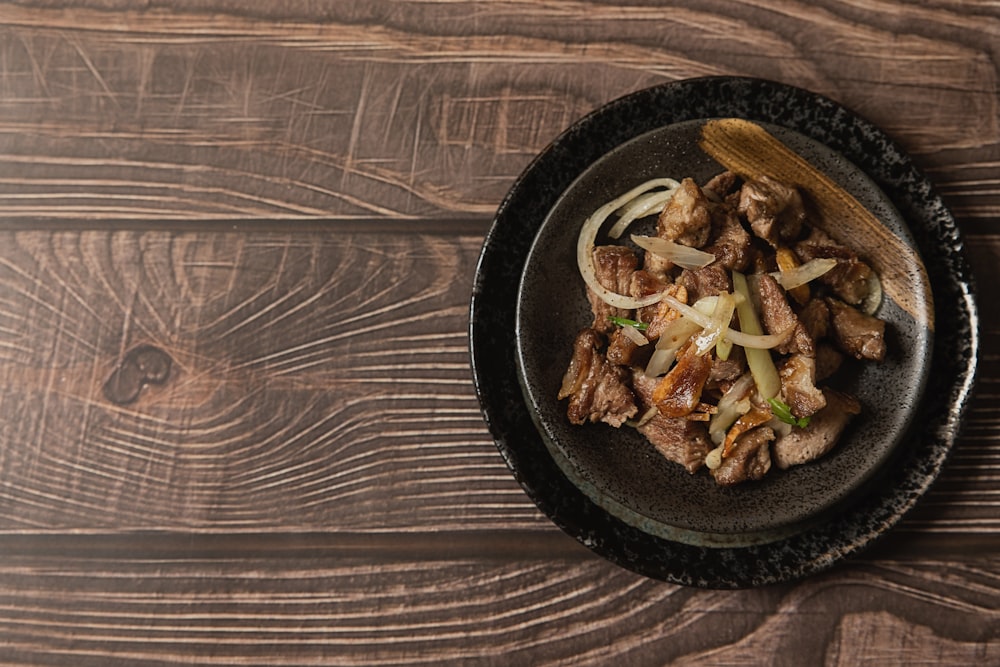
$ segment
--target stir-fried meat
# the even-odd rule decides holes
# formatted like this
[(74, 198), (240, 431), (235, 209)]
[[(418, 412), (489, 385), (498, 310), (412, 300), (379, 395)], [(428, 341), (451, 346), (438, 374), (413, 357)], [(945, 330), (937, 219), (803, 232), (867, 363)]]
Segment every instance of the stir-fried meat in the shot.
[(711, 372), (713, 355), (709, 353), (702, 355), (697, 354), (694, 345), (689, 345), (680, 355), (675, 365), (659, 383), (653, 393), (653, 403), (664, 416), (673, 417), (683, 417), (691, 413), (698, 406), (704, 386)]
[(861, 405), (853, 396), (824, 387), (823, 392), (827, 402), (826, 407), (814, 414), (806, 428), (796, 428), (779, 438), (771, 447), (771, 454), (777, 466), (782, 469), (812, 461), (828, 453), (833, 447), (852, 417), (860, 413)]
[[(694, 473), (704, 464), (704, 460), (712, 446), (704, 423), (690, 420), (680, 417), (666, 417), (657, 412), (654, 416), (638, 426), (637, 430), (645, 436), (664, 457), (685, 467), (690, 473)], [(657, 383), (657, 378), (648, 378), (640, 370), (633, 373), (633, 387), (644, 411), (653, 405), (652, 394)]]
[(716, 206), (713, 210), (713, 240), (704, 250), (715, 255), (718, 262), (730, 270), (745, 271), (750, 264), (754, 253), (751, 236), (742, 225), (734, 209), (727, 206)]
[(621, 331), (620, 327), (607, 336), (609, 341), (606, 353), (606, 358), (610, 363), (621, 366), (645, 366), (651, 356), (654, 346), (650, 344), (640, 346)]
[(830, 343), (825, 341), (817, 343), (816, 347), (815, 370), (815, 378), (817, 382), (827, 379), (839, 370), (844, 360), (844, 354)]
[(684, 178), (676, 192), (659, 216), (658, 223), (658, 236), (691, 247), (701, 248), (708, 242), (711, 230), (710, 201), (692, 179)]
[(885, 333), (885, 321), (866, 314), (834, 298), (828, 298), (827, 303), (830, 309), (833, 338), (842, 350), (858, 359), (866, 359), (874, 361), (883, 361), (886, 352)]
[(870, 267), (860, 259), (853, 250), (836, 242), (820, 229), (814, 227), (807, 238), (795, 245), (795, 252), (803, 262), (819, 258), (831, 258), (837, 260), (837, 265), (818, 279), (820, 282), (829, 286), (836, 295), (848, 304), (857, 305), (868, 295), (870, 288), (869, 284), (873, 273)]
[(709, 375), (708, 383), (715, 386), (721, 383), (727, 383), (735, 380), (745, 373), (747, 368), (745, 355), (743, 348), (734, 346), (727, 360), (716, 358), (714, 359)]
[(807, 302), (798, 313), (798, 318), (811, 338), (817, 342), (824, 338), (828, 335), (830, 324), (830, 311), (824, 299), (814, 297)]
[(775, 432), (768, 426), (760, 426), (740, 436), (735, 442), (734, 448), (730, 454), (724, 459), (719, 467), (711, 471), (715, 480), (719, 485), (730, 486), (749, 480), (760, 480), (771, 468), (771, 457), (769, 443), (775, 439)]
[(699, 299), (706, 296), (717, 296), (721, 291), (732, 291), (729, 271), (720, 262), (716, 261), (702, 268), (694, 269), (683, 269), (676, 282), (686, 288), (691, 304)]
[[(855, 398), (819, 386), (849, 357), (880, 361), (886, 356), (885, 323), (854, 307), (867, 297), (873, 273), (855, 252), (807, 223), (804, 200), (796, 188), (767, 178), (745, 181), (732, 172), (722, 172), (700, 187), (687, 177), (657, 217), (657, 236), (711, 253), (716, 259), (704, 267), (687, 269), (653, 252), (639, 253), (620, 243), (595, 247), (593, 256), (597, 280), (610, 291), (637, 299), (666, 292), (685, 305), (733, 290), (732, 272), (747, 274), (754, 306), (767, 334), (789, 334), (771, 353), (781, 385), (780, 397), (796, 420), (809, 418), (808, 426), (784, 425), (775, 434), (775, 412), (785, 419), (784, 408), (755, 399), (750, 411), (738, 417), (723, 413), (730, 426), (713, 434), (721, 443), (722, 464), (710, 472), (720, 486), (761, 479), (773, 465), (784, 468), (815, 459), (830, 450), (860, 405)], [(719, 399), (735, 386), (762, 381), (758, 373), (749, 375), (745, 348), (735, 344), (724, 361), (713, 347), (701, 356), (689, 337), (700, 333), (704, 320), (682, 314), (664, 300), (633, 310), (613, 308), (588, 289), (594, 322), (577, 336), (558, 399), (568, 399), (567, 416), (572, 424), (603, 422), (618, 428), (629, 421), (664, 457), (695, 473), (715, 447), (706, 427)], [(808, 284), (786, 290), (771, 274), (817, 258), (836, 258), (836, 267)], [(637, 344), (637, 331), (611, 321), (611, 317), (636, 320), (647, 344)], [(647, 366), (660, 377), (647, 377)], [(656, 358), (656, 344), (664, 345)], [(740, 328), (736, 317), (731, 327)]]
[(801, 354), (814, 357), (814, 341), (793, 311), (789, 304), (785, 295), (785, 290), (768, 274), (758, 275), (758, 289), (760, 297), (761, 313), (765, 328), (770, 334), (778, 334), (792, 328), (792, 334), (775, 349), (782, 354)]
[(754, 233), (775, 247), (794, 240), (800, 235), (805, 217), (805, 210), (801, 195), (795, 187), (763, 176), (759, 179), (745, 182), (740, 191), (739, 212), (746, 217)]
[[(618, 245), (596, 246), (593, 253), (596, 277), (601, 285), (619, 294), (625, 294), (630, 287), (633, 273), (638, 267), (639, 259), (630, 248)], [(588, 289), (588, 296), (594, 316), (592, 327), (603, 333), (611, 332), (615, 325), (609, 320), (609, 316), (622, 317), (629, 317), (629, 311), (610, 306)]]
[(801, 354), (792, 354), (782, 362), (779, 368), (779, 375), (785, 400), (796, 417), (809, 417), (827, 405), (823, 394), (816, 386), (816, 362), (815, 358)]
[(577, 425), (601, 421), (617, 427), (636, 415), (638, 410), (633, 392), (628, 385), (629, 374), (626, 368), (609, 363), (601, 351), (603, 343), (602, 336), (592, 329), (585, 329), (579, 333), (574, 343), (573, 355), (563, 380), (559, 395), (560, 399), (569, 398), (567, 413), (570, 422)]
[(733, 190), (737, 183), (738, 177), (734, 172), (726, 170), (720, 173), (710, 179), (702, 188), (711, 199), (714, 194), (714, 198), (721, 201)]

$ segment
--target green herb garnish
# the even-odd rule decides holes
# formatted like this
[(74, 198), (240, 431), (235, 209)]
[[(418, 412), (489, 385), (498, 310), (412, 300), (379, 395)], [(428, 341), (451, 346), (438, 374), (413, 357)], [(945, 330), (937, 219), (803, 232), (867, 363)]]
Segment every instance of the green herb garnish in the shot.
[(631, 326), (640, 331), (644, 331), (648, 328), (648, 324), (625, 318), (613, 316), (609, 316), (609, 320), (613, 323), (620, 326)]
[(772, 413), (781, 421), (800, 428), (805, 428), (809, 425), (810, 417), (797, 418), (792, 414), (790, 406), (775, 397), (767, 400), (772, 408)]

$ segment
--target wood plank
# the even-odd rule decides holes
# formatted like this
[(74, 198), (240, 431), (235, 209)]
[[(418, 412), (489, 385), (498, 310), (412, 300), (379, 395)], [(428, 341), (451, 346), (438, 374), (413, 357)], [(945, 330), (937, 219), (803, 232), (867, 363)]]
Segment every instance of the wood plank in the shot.
[(578, 559), (574, 554), (494, 560), (479, 558), (400, 560), (374, 555), (352, 558), (318, 556), (296, 559), (241, 555), (239, 559), (145, 556), (138, 545), (114, 556), (86, 554), (73, 559), (51, 554), (5, 556), (0, 568), (0, 651), (5, 661), (40, 665), (291, 664), (389, 665), (459, 663), (465, 664), (602, 665), (615, 658), (632, 664), (917, 665), (994, 664), (1000, 656), (996, 601), (1000, 586), (994, 561), (961, 564), (930, 559), (923, 562), (863, 561), (798, 583), (736, 592), (686, 589), (641, 578), (598, 559)]
[[(456, 520), (497, 521), (495, 502), (514, 497), (512, 518), (535, 519), (485, 433), (469, 375), (466, 334), (471, 276), (480, 238), (386, 233), (342, 233), (328, 229), (313, 233), (161, 232), (11, 232), (3, 235), (4, 256), (0, 260), (0, 415), (4, 446), (0, 456), (0, 529), (109, 528), (313, 528), (325, 526), (389, 528)], [(116, 406), (102, 390), (122, 356), (138, 345), (152, 345), (169, 355), (174, 364), (166, 384), (146, 387), (134, 403)]]
[[(1000, 138), (995, 45), (1000, 23), (997, 9), (983, 6), (978, 13), (912, 3), (723, 3), (662, 9), (613, 3), (371, 3), (328, 6), (288, 1), (273, 9), (202, 0), (175, 4), (169, 12), (136, 10), (125, 3), (91, 0), (66, 10), (40, 3), (0, 4), (0, 218), (157, 219), (348, 217), (421, 218), (489, 214), (531, 157), (574, 120), (600, 104), (641, 87), (694, 75), (749, 74), (791, 82), (833, 97), (876, 122), (937, 173), (945, 188), (962, 191), (973, 168), (995, 207)], [(988, 213), (958, 202), (963, 215), (988, 220)]]

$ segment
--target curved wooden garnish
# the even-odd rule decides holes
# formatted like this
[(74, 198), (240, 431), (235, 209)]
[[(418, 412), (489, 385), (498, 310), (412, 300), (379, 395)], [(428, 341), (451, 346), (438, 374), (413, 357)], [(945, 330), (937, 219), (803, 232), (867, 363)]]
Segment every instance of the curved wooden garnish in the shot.
[(885, 294), (932, 332), (934, 328), (934, 310), (927, 272), (917, 252), (904, 243), (848, 192), (757, 124), (743, 119), (728, 118), (709, 121), (702, 127), (700, 145), (703, 151), (726, 168), (745, 178), (757, 178), (763, 175), (794, 185), (809, 196), (816, 208), (820, 219), (811, 221), (836, 240), (850, 247), (863, 249), (862, 254), (878, 274)]

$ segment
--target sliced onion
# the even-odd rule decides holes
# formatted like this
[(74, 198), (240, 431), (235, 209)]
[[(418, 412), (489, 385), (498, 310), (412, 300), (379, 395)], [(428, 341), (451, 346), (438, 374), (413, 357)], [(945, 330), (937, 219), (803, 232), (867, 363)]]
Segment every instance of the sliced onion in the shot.
[[(703, 355), (724, 339), (723, 334), (732, 319), (736, 306), (736, 300), (728, 292), (721, 292), (718, 297), (716, 305), (712, 313), (710, 322), (694, 340), (696, 354)], [(731, 342), (728, 338), (724, 340)]]
[(675, 194), (679, 184), (675, 180), (672, 185), (669, 185), (667, 190), (647, 193), (637, 197), (623, 207), (617, 213), (621, 216), (610, 229), (608, 235), (617, 240), (632, 222), (645, 216), (659, 213)]
[(872, 271), (868, 281), (869, 291), (867, 295), (860, 305), (860, 309), (865, 313), (872, 316), (878, 309), (881, 303), (883, 293), (880, 279), (876, 273)]
[(719, 446), (708, 452), (704, 460), (706, 467), (710, 470), (715, 470), (721, 466), (722, 460), (723, 446), (720, 444)]
[(837, 265), (837, 260), (832, 258), (816, 258), (789, 270), (778, 271), (770, 274), (784, 289), (790, 290), (805, 284), (825, 274)]
[(662, 238), (637, 235), (632, 235), (631, 239), (640, 247), (659, 256), (669, 260), (680, 267), (688, 269), (695, 269), (704, 267), (716, 260), (715, 255), (701, 250), (673, 242)]
[(728, 430), (737, 419), (750, 410), (751, 406), (749, 395), (755, 383), (752, 373), (747, 373), (742, 376), (723, 394), (717, 405), (718, 410), (711, 420), (709, 427), (709, 434), (714, 444), (718, 445), (722, 443)]
[[(749, 349), (759, 349), (765, 351), (775, 347), (785, 341), (791, 333), (794, 327), (790, 327), (784, 331), (777, 334), (751, 334), (741, 331), (737, 331), (727, 327), (722, 335), (731, 342)], [(701, 312), (696, 308), (684, 304), (668, 294), (664, 293), (660, 298), (689, 319), (703, 327), (709, 326), (711, 322), (711, 316)], [(741, 312), (744, 307), (742, 303), (749, 303), (748, 299), (738, 300), (737, 310)]]
[(597, 235), (607, 217), (640, 194), (657, 187), (667, 187), (676, 181), (664, 178), (647, 181), (597, 209), (583, 224), (578, 237), (577, 252), (578, 268), (588, 287), (602, 300), (613, 307), (629, 310), (644, 307), (658, 302), (661, 298), (658, 293), (638, 299), (616, 293), (604, 287), (597, 279), (593, 258), (593, 250)]
[(622, 334), (632, 342), (638, 346), (643, 346), (648, 344), (649, 340), (634, 326), (626, 324), (621, 327)]
[(660, 411), (654, 406), (647, 409), (640, 417), (637, 421), (627, 420), (625, 424), (634, 428), (639, 428), (643, 426), (656, 416)]
[(654, 378), (665, 374), (670, 368), (676, 358), (677, 349), (673, 348), (667, 349), (656, 349), (651, 356), (644, 373), (647, 377)]
[(675, 360), (678, 350), (695, 334), (702, 329), (701, 325), (689, 319), (682, 317), (667, 324), (662, 331), (657, 341), (655, 350), (646, 366), (645, 373), (648, 377), (657, 377), (667, 372)]

